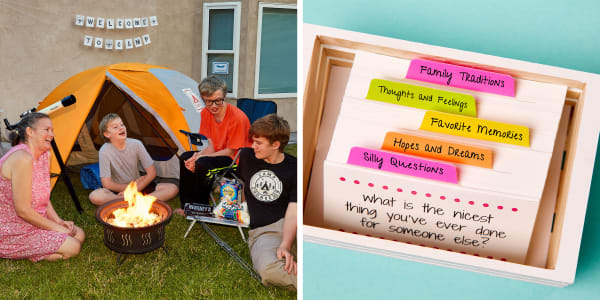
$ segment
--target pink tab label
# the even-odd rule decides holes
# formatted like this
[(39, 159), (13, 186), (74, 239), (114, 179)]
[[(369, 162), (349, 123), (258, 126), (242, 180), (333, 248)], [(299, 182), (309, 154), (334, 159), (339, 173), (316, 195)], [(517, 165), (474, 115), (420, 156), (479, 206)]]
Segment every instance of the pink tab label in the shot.
[(497, 73), (432, 61), (417, 59), (411, 61), (406, 78), (461, 88), (513, 97), (515, 96), (515, 83), (513, 78), (509, 75)]
[(396, 154), (360, 147), (352, 147), (347, 163), (354, 165), (387, 171), (429, 179), (453, 183), (457, 183), (457, 176), (456, 167), (450, 164), (437, 162), (403, 155)]

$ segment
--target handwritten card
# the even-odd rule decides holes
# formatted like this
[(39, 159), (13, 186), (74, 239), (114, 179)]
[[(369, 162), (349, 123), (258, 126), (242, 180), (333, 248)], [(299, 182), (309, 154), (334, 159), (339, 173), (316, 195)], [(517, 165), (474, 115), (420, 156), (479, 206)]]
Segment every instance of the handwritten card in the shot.
[(452, 183), (457, 183), (457, 175), (455, 166), (449, 164), (421, 159), (414, 157), (389, 153), (381, 151), (369, 149), (361, 147), (352, 147), (348, 160), (349, 164), (402, 174)]
[(421, 109), (438, 111), (475, 117), (477, 116), (475, 99), (472, 95), (463, 94), (420, 86), (380, 79), (372, 79), (366, 99), (407, 106)]
[(524, 126), (509, 124), (487, 120), (461, 116), (431, 111), (427, 111), (421, 124), (420, 129), (436, 132), (466, 137), (522, 146), (529, 147), (529, 129)]
[(461, 88), (513, 97), (515, 96), (515, 81), (511, 76), (503, 74), (449, 64), (438, 62), (419, 59), (413, 59), (410, 63), (406, 78)]
[(393, 173), (361, 168), (348, 164), (325, 161), (325, 191), (324, 215), (328, 228), (341, 231), (430, 247), (443, 250), (474, 255), (486, 258), (522, 263), (525, 261), (530, 239), (538, 202), (517, 196), (466, 188), (457, 185), (421, 179), (417, 177), (399, 176)]
[(399, 152), (436, 159), (452, 162), (465, 164), (487, 168), (492, 168), (492, 152), (491, 150), (428, 138), (396, 132), (387, 132), (385, 139), (382, 146), (382, 149)]

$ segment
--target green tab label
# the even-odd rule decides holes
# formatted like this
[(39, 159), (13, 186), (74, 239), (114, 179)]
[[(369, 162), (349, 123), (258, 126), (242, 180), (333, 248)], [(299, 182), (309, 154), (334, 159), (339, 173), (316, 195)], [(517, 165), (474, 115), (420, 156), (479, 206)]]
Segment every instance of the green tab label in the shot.
[(476, 105), (474, 97), (470, 95), (457, 93), (414, 85), (378, 79), (373, 79), (370, 84), (369, 90), (366, 98), (372, 100), (401, 105), (420, 109), (436, 111), (473, 117), (476, 117)]

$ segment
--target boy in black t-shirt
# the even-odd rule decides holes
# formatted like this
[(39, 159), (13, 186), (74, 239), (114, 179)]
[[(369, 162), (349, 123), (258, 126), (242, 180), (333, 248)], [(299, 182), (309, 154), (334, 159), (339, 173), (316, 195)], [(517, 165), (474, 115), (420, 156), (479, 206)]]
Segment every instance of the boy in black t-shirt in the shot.
[(297, 284), (297, 264), (294, 260), (292, 249), (296, 235), (297, 225), (296, 220), (297, 162), (295, 158), (282, 151), (288, 142), (290, 133), (288, 122), (273, 113), (259, 119), (252, 124), (249, 132), (253, 141), (252, 148), (242, 148), (240, 154), (238, 168), (238, 174), (245, 183), (244, 196), (248, 206), (250, 217), (249, 246), (254, 268), (260, 275), (265, 286), (280, 286), (296, 290)]

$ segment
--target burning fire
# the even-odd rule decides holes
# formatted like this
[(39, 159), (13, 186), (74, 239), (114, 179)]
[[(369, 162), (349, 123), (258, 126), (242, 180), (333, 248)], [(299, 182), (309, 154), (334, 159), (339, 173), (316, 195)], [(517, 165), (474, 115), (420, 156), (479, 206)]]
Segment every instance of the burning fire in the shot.
[(121, 208), (114, 210), (112, 214), (114, 218), (110, 216), (107, 222), (115, 226), (122, 227), (131, 227), (136, 228), (149, 226), (157, 223), (161, 221), (160, 217), (155, 213), (150, 212), (152, 208), (152, 204), (156, 199), (154, 196), (144, 195), (138, 192), (136, 182), (132, 181), (127, 187), (124, 192), (124, 198), (130, 205), (126, 208)]

